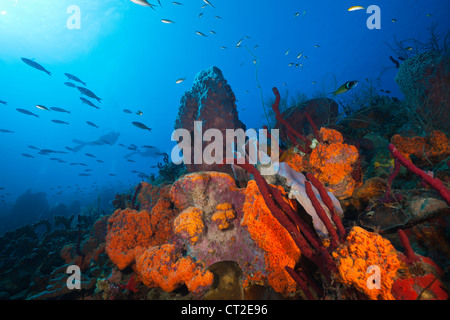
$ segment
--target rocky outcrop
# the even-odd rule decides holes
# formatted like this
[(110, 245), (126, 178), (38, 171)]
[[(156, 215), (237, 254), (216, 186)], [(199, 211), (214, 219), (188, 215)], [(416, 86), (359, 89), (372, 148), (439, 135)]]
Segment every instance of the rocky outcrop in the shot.
[[(213, 66), (197, 74), (194, 81), (192, 88), (183, 95), (180, 106), (178, 116), (175, 122), (175, 129), (183, 128), (189, 131), (191, 135), (191, 159), (193, 159), (194, 131), (198, 130), (194, 125), (194, 121), (201, 121), (203, 134), (207, 129), (218, 129), (222, 134), (224, 141), (223, 140), (224, 156), (225, 154), (225, 134), (227, 129), (236, 129), (241, 128), (245, 130), (245, 126), (239, 119), (235, 102), (236, 98), (231, 88), (228, 84), (219, 68)], [(217, 164), (207, 164), (203, 160), (201, 164), (186, 164), (188, 172), (213, 171), (232, 172), (230, 166), (226, 166), (219, 168)], [(202, 149), (203, 151), (212, 141), (210, 142), (203, 142)]]
[(450, 103), (450, 59), (436, 51), (427, 51), (409, 58), (401, 64), (395, 79), (405, 97), (406, 102), (410, 108), (416, 111), (418, 117), (420, 117), (420, 122), (425, 124), (427, 131), (434, 129), (448, 130), (448, 124), (450, 121), (450, 114), (447, 109)]

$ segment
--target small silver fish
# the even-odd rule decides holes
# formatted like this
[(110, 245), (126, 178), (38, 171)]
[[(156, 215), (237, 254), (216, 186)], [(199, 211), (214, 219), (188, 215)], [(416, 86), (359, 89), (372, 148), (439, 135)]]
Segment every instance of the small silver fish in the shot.
[(42, 105), (36, 105), (37, 108), (41, 110), (50, 111), (48, 108)]
[(71, 112), (61, 108), (55, 107), (50, 107), (50, 109), (57, 112), (68, 113), (70, 114)]
[(36, 69), (44, 72), (51, 76), (51, 73), (38, 63), (32, 60), (25, 58), (21, 58), (22, 61), (28, 65)]
[(69, 123), (65, 121), (59, 120), (51, 120), (52, 122), (60, 124), (64, 124), (69, 125)]
[(208, 36), (203, 33), (199, 31), (195, 31), (196, 34), (202, 36), (206, 37)]
[(161, 19), (162, 22), (168, 24), (173, 24), (174, 22), (168, 19)]
[(146, 130), (149, 130), (151, 132), (152, 129), (148, 127), (144, 124), (139, 122), (132, 122), (132, 124), (138, 128)]
[(155, 10), (154, 7), (155, 5), (149, 3), (148, 1), (144, 0), (131, 0), (132, 2), (142, 6), (146, 6), (150, 7), (154, 10)]
[(76, 87), (76, 85), (70, 82), (65, 82), (64, 84), (69, 87)]
[(86, 121), (87, 124), (93, 127), (98, 128), (99, 128), (97, 125), (90, 121)]
[(208, 0), (203, 0), (206, 4), (211, 6), (215, 8)]
[(83, 84), (85, 87), (86, 85), (86, 83), (81, 80), (77, 77), (69, 73), (63, 73), (67, 76), (68, 80), (72, 80)]
[(25, 153), (20, 154), (25, 157), (32, 158), (34, 158), (32, 155)]
[(39, 118), (39, 116), (27, 110), (20, 108), (16, 108), (17, 111), (27, 115), (35, 116), (35, 117)]

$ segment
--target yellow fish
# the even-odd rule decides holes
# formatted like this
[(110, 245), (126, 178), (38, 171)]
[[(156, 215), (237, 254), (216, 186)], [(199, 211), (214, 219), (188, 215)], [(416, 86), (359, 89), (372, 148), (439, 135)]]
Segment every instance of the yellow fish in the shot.
[(360, 6), (353, 6), (348, 9), (349, 13), (351, 11), (355, 11), (365, 9), (364, 7)]
[(346, 92), (351, 89), (355, 87), (358, 83), (358, 81), (349, 81), (339, 87), (335, 92), (331, 93), (333, 96)]

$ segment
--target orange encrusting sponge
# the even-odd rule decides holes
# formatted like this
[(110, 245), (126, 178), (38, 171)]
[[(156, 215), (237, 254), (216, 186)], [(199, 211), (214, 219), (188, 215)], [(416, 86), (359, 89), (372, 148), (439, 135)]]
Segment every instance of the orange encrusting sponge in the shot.
[(164, 245), (152, 247), (144, 251), (136, 260), (136, 270), (141, 281), (148, 287), (159, 287), (167, 292), (171, 292), (183, 284), (185, 284), (190, 292), (194, 294), (201, 294), (212, 285), (214, 278), (213, 274), (209, 271), (198, 265), (189, 257), (183, 257), (180, 251), (172, 244), (164, 244)]
[[(375, 233), (369, 232), (357, 226), (352, 228), (347, 237), (347, 241), (332, 253), (333, 256), (337, 262), (338, 270), (336, 277), (338, 281), (347, 286), (353, 286), (359, 291), (363, 293), (369, 298), (375, 300), (393, 300), (394, 298), (391, 292), (391, 288), (394, 281), (396, 273), (400, 266), (400, 261), (396, 250), (388, 240)], [(369, 278), (374, 273), (368, 271), (370, 266), (378, 267), (380, 275), (379, 289), (368, 285)]]

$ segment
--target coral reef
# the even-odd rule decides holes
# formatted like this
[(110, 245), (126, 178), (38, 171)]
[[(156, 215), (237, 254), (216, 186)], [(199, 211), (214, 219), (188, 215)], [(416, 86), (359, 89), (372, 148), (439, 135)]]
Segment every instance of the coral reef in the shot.
[(362, 178), (359, 153), (356, 147), (345, 143), (342, 134), (335, 130), (322, 127), (319, 132), (309, 113), (305, 113), (305, 117), (308, 121), (313, 129), (315, 140), (302, 135), (297, 127), (294, 127), (284, 118), (279, 110), (280, 96), (277, 89), (273, 88), (276, 99), (272, 107), (280, 124), (284, 126), (291, 141), (294, 145), (294, 149), (300, 150), (300, 156), (291, 150), (285, 151), (286, 155), (281, 155), (281, 160), (291, 164), (298, 171), (308, 171), (314, 174), (326, 187), (330, 191), (339, 199), (344, 199), (348, 198), (352, 195), (355, 188), (359, 187), (362, 183)]
[[(52, 271), (48, 285), (45, 290), (35, 295), (31, 296), (26, 299), (31, 300), (42, 300), (55, 298), (60, 297), (67, 294), (73, 293), (73, 289), (66, 285), (70, 274), (66, 273), (66, 270), (71, 266), (67, 264), (60, 267)], [(95, 285), (97, 281), (96, 277), (89, 278), (82, 276), (80, 283), (80, 289), (76, 290), (88, 290), (92, 289)]]
[[(160, 176), (150, 182), (141, 182), (127, 193), (117, 194), (113, 201), (115, 210), (102, 215), (99, 206), (87, 209), (88, 215), (68, 210), (65, 206), (45, 207), (45, 194), (34, 195), (28, 192), (16, 202), (16, 210), (24, 210), (19, 218), (27, 221), (30, 208), (27, 202), (33, 200), (45, 219), (25, 225), (0, 237), (0, 299), (229, 299), (375, 299), (380, 300), (447, 299), (448, 273), (450, 264), (449, 225), (450, 183), (449, 166), (450, 147), (446, 130), (437, 131), (404, 124), (404, 111), (410, 108), (425, 118), (425, 111), (436, 115), (435, 98), (442, 95), (445, 85), (433, 91), (422, 79), (428, 79), (435, 84), (443, 79), (443, 59), (424, 55), (420, 58), (399, 64), (399, 80), (403, 89), (415, 92), (416, 97), (407, 97), (408, 106), (388, 98), (372, 96), (367, 108), (329, 127), (337, 115), (337, 103), (327, 99), (315, 99), (281, 112), (279, 91), (274, 87), (275, 101), (273, 107), (282, 135), (281, 158), (272, 166), (278, 168), (277, 174), (262, 176), (262, 163), (254, 165), (245, 159), (232, 158), (233, 165), (187, 165), (188, 174), (183, 174), (184, 167), (170, 165), (167, 155), (159, 166)], [(175, 127), (187, 129), (192, 136), (197, 133), (192, 122), (201, 121), (203, 128), (233, 129), (246, 127), (238, 120), (234, 95), (219, 69), (213, 67), (198, 74), (191, 90), (183, 96)], [(69, 265), (77, 265), (82, 271), (81, 290), (72, 290), (65, 286), (68, 276), (65, 271)], [(430, 72), (430, 61), (438, 62), (437, 71)], [(416, 80), (403, 79), (412, 72), (418, 76)], [(420, 62), (421, 66), (412, 70), (412, 65)]]

